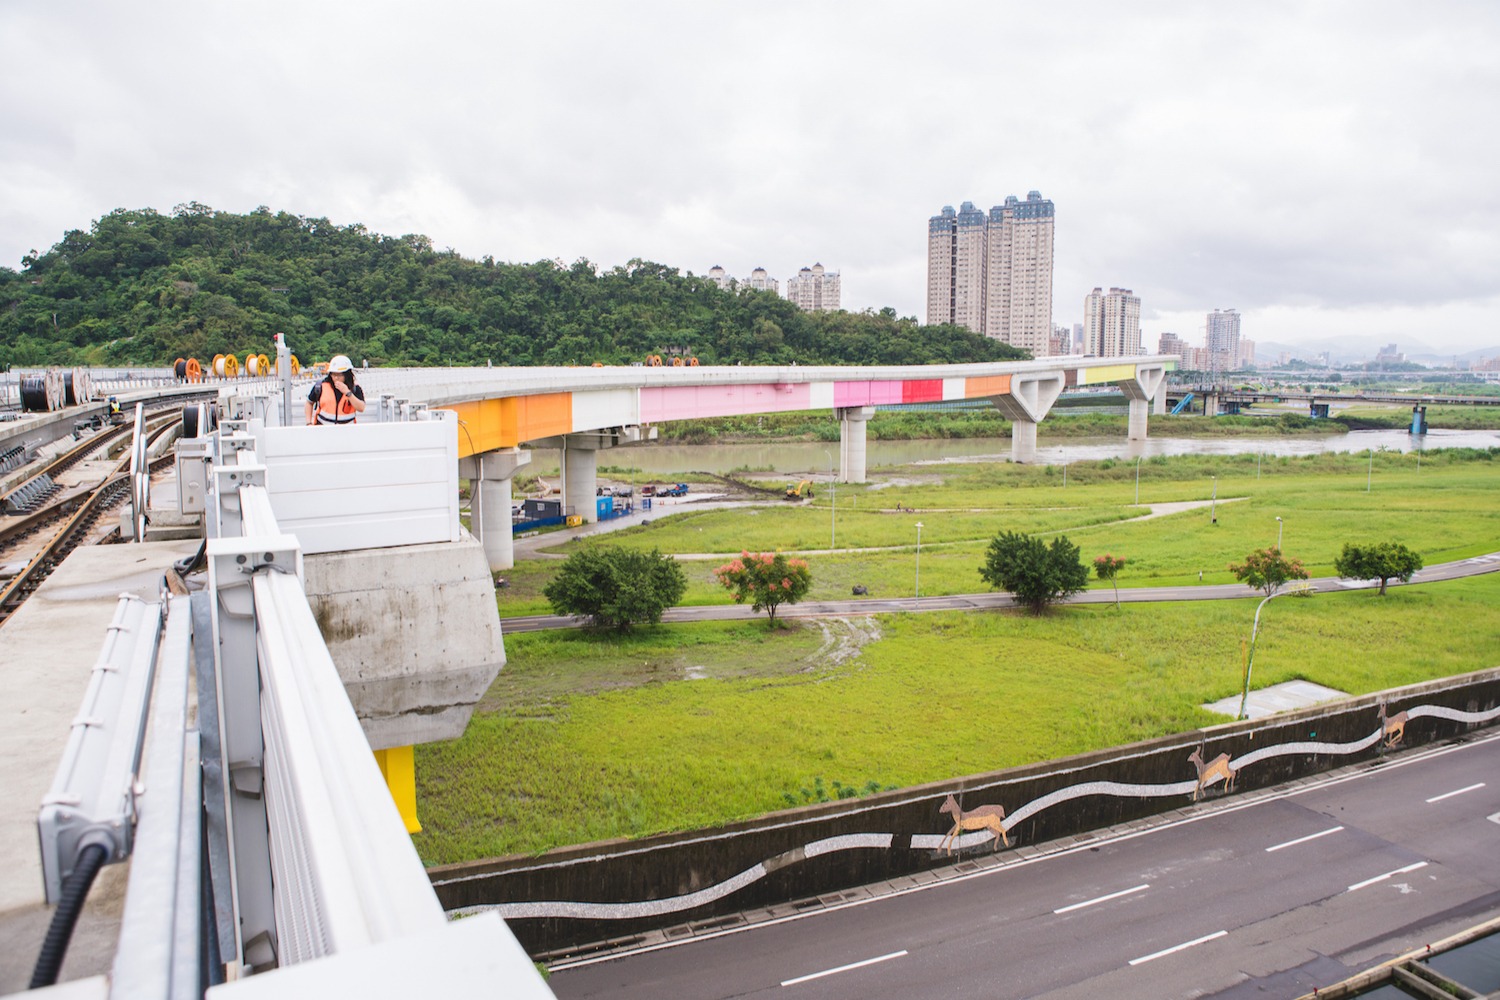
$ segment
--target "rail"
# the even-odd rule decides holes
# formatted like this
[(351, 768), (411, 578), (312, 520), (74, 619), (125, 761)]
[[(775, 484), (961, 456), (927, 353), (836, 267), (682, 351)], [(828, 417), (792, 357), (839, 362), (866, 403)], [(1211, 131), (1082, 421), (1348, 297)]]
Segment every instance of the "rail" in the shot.
[[(421, 995), (551, 997), (536, 969), (499, 917), (449, 923), (387, 789), (303, 590), (301, 544), (277, 524), (254, 439), (238, 405), (210, 440), (206, 520), (207, 587), (189, 597), (122, 598), (143, 641), (130, 647), (141, 672), (127, 674), (138, 705), (144, 683), (151, 710), (144, 722), (125, 708), (76, 732), (111, 734), (109, 766), (98, 753), (61, 771), (48, 802), (106, 802), (70, 824), (39, 822), (43, 848), (61, 896), (80, 868), (80, 851), (96, 840), (78, 833), (101, 827), (118, 831), (105, 860), (132, 859), (113, 974), (98, 996), (299, 998), (341, 993), (374, 997)], [(103, 777), (103, 789), (81, 798), (71, 790), (83, 777)]]

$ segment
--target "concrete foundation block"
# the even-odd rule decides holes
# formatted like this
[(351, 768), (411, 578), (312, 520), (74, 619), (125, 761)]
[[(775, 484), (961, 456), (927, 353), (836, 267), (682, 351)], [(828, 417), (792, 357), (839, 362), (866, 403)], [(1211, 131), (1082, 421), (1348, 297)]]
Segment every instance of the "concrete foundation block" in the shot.
[(313, 612), (373, 750), (458, 738), (463, 733), (473, 708), (505, 663), (501, 629), (487, 559), (478, 541), (468, 537), (461, 541), (311, 555), (305, 558), (306, 589)]

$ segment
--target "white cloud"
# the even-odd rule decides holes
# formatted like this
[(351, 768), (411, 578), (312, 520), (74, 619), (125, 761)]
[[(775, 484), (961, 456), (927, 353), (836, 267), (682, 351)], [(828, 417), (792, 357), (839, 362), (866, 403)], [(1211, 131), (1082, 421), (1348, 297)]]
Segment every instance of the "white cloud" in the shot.
[(1325, 327), (1454, 349), (1494, 343), (1495, 274), (1500, 274), (1500, 141), (1491, 125), (1500, 109), (1500, 7), (1449, 0), (1416, 7), (1394, 2), (1124, 5), (1100, 2), (835, 5), (775, 2), (740, 8), (655, 2), (542, 4), (265, 2), (251, 6), (169, 2), (141, 11), (100, 1), (0, 9), (0, 257), (7, 266), (116, 207), (168, 209), (189, 199), (240, 212), (261, 204), (390, 233), (426, 232), (437, 246), (507, 260), (586, 257), (607, 267), (640, 256), (701, 273), (716, 263), (741, 276), (759, 264), (782, 278), (816, 261), (843, 273), (846, 304), (923, 315), (926, 217), (967, 198), (984, 207), (1036, 188), (1058, 205), (1055, 319), (1071, 323), (1093, 285), (1133, 287), (1149, 314), (1195, 317), (1218, 305), (1241, 308), (1249, 337), (1290, 342)]

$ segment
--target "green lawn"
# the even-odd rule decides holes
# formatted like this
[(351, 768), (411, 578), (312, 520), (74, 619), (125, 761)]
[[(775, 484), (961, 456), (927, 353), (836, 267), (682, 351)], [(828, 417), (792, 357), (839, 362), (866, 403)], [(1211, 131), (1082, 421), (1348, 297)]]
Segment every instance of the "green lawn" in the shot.
[[(601, 839), (711, 826), (802, 802), (819, 786), (900, 786), (1030, 762), (1187, 729), (1217, 720), (1198, 705), (1236, 693), (1254, 601), (1065, 608), (1039, 619), (1012, 612), (886, 616), (862, 621), (878, 626), (879, 636), (856, 633), (854, 623), (802, 623), (772, 632), (755, 623), (711, 623), (650, 629), (622, 638), (573, 632), (522, 634), (506, 639), (510, 662), (460, 741), (417, 747), (418, 798), (424, 832), (413, 838), (425, 862), (437, 864)], [(1256, 687), (1298, 677), (1356, 693), (1487, 667), (1500, 660), (1500, 574), (1446, 584), (1396, 589), (1383, 599), (1370, 590), (1278, 601), (1266, 608), (1256, 659)]]

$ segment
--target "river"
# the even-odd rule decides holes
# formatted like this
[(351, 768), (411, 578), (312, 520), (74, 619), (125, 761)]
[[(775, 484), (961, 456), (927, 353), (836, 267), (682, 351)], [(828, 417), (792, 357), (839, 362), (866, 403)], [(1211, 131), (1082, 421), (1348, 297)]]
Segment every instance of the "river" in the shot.
[[(1423, 437), (1413, 437), (1403, 430), (1377, 430), (1281, 437), (1156, 437), (1134, 444), (1123, 438), (1070, 438), (1047, 441), (1042, 424), (1037, 451), (1037, 464), (1060, 464), (1110, 458), (1188, 454), (1294, 456), (1327, 452), (1362, 452), (1372, 449), (1404, 452), (1459, 447), (1486, 448), (1500, 447), (1500, 431), (1433, 430)], [(599, 466), (635, 470), (663, 478), (696, 471), (723, 474), (736, 471), (825, 474), (838, 459), (839, 443), (799, 442), (738, 442), (702, 445), (688, 445), (656, 442), (623, 446), (599, 453)], [(954, 439), (867, 442), (867, 467), (1009, 460), (1011, 447), (1009, 438)], [(558, 469), (559, 455), (554, 449), (535, 449), (531, 468), (539, 473)]]

